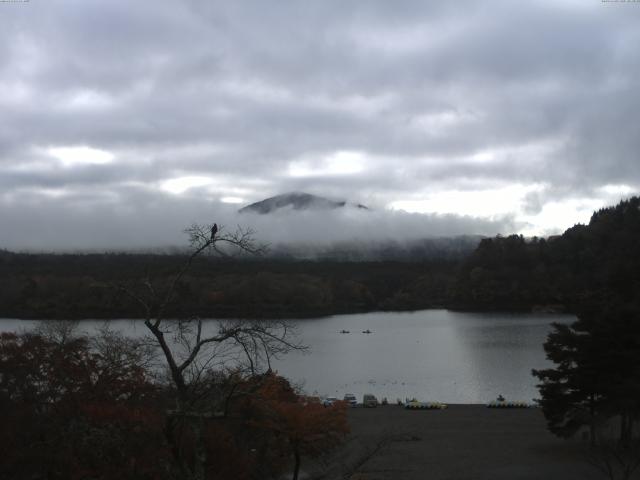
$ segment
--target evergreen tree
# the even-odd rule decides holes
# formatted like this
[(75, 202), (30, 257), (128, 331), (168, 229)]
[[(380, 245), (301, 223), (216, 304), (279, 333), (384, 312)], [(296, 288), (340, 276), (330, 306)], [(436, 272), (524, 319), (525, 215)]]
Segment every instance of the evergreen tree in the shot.
[(590, 307), (578, 315), (579, 320), (570, 325), (555, 324), (544, 346), (548, 359), (555, 364), (554, 368), (532, 371), (541, 382), (539, 388), (542, 398), (540, 402), (550, 430), (557, 435), (567, 437), (573, 435), (580, 427), (588, 425), (591, 433), (591, 441), (595, 442), (597, 425), (613, 417), (620, 417), (620, 440), (625, 443), (630, 441), (640, 408), (640, 316), (637, 306), (617, 303), (602, 307)]

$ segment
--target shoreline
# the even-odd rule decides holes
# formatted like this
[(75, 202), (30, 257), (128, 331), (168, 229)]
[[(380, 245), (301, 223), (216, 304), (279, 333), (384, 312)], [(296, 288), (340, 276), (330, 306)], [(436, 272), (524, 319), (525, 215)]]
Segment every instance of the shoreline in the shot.
[[(296, 313), (290, 312), (284, 312), (281, 316), (274, 312), (260, 316), (253, 315), (249, 316), (237, 315), (199, 315), (204, 320), (233, 320), (237, 319), (246, 320), (298, 320), (302, 321), (326, 318), (336, 316), (343, 316), (363, 314), (390, 313), (414, 313), (424, 311), (442, 310), (460, 313), (474, 313), (503, 315), (508, 314), (572, 315), (576, 315), (571, 309), (563, 308), (554, 308), (537, 305), (530, 308), (485, 308), (481, 307), (477, 308), (443, 305), (439, 304), (420, 308), (394, 309), (343, 309), (332, 311), (320, 311)], [(144, 321), (145, 317), (137, 316), (63, 316), (34, 317), (20, 316), (4, 316), (0, 313), (0, 320), (31, 321), (115, 321), (127, 320), (138, 321)], [(167, 320), (177, 320), (182, 317), (167, 318)]]

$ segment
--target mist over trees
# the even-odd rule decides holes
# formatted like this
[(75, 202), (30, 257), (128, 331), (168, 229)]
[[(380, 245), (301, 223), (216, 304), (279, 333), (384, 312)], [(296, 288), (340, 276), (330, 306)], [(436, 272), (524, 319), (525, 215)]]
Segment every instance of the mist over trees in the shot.
[[(135, 196), (126, 199), (126, 203), (136, 205), (137, 209), (117, 211), (106, 205), (96, 205), (91, 210), (83, 209), (71, 200), (61, 200), (62, 205), (50, 210), (50, 203), (22, 204), (21, 209), (0, 211), (0, 223), (15, 226), (0, 232), (0, 248), (32, 253), (45, 252), (65, 253), (84, 252), (96, 253), (108, 251), (125, 252), (181, 252), (184, 244), (181, 232), (186, 224), (203, 222), (214, 217), (220, 225), (249, 225), (259, 233), (261, 241), (267, 243), (275, 250), (288, 249), (290, 245), (294, 251), (302, 245), (316, 258), (336, 245), (352, 244), (359, 249), (369, 245), (375, 250), (380, 245), (396, 245), (401, 247), (429, 239), (452, 238), (464, 236), (490, 236), (515, 229), (512, 217), (505, 217), (494, 220), (449, 214), (419, 214), (373, 207), (369, 210), (328, 211), (284, 210), (264, 215), (237, 212), (237, 206), (210, 201), (204, 202), (200, 196), (195, 195), (184, 198), (172, 196), (149, 199)], [(60, 210), (66, 212), (62, 219), (56, 212)]]
[[(170, 307), (173, 315), (180, 315), (182, 306), (187, 305), (192, 313), (212, 317), (293, 318), (360, 311), (441, 307), (475, 310), (547, 310), (577, 312), (581, 303), (592, 297), (634, 299), (640, 290), (640, 281), (636, 273), (640, 268), (640, 257), (638, 196), (617, 205), (594, 213), (588, 225), (576, 225), (560, 236), (546, 238), (527, 238), (517, 235), (490, 238), (462, 237), (455, 239), (430, 239), (414, 243), (379, 245), (378, 250), (360, 249), (358, 244), (336, 245), (327, 251), (289, 245), (286, 249), (271, 248), (271, 255), (259, 258), (198, 258), (175, 292), (180, 300)], [(79, 255), (21, 254), (0, 251), (0, 314), (7, 317), (30, 318), (131, 318), (139, 315), (135, 302), (124, 295), (117, 296), (109, 286), (112, 282), (133, 281), (149, 276), (162, 283), (184, 259), (184, 254), (164, 255), (142, 254), (93, 254)]]

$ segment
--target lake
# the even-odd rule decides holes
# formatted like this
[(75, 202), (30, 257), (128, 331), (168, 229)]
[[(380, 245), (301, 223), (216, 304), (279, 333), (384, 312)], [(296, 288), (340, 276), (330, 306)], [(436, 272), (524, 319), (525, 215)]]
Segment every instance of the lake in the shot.
[[(303, 385), (307, 393), (342, 397), (346, 393), (355, 393), (360, 400), (364, 393), (372, 393), (379, 398), (386, 397), (391, 401), (415, 397), (421, 400), (455, 403), (486, 403), (502, 393), (507, 399), (530, 401), (538, 396), (531, 370), (549, 365), (542, 346), (552, 322), (569, 323), (576, 319), (571, 315), (543, 314), (466, 313), (443, 310), (426, 310), (413, 312), (382, 312), (342, 315), (295, 321), (301, 341), (311, 347), (308, 353), (292, 353), (274, 362), (274, 368), (295, 382)], [(140, 321), (114, 320), (110, 325), (133, 336), (144, 335), (145, 329)], [(0, 330), (11, 331), (32, 327), (38, 322), (0, 319)], [(104, 322), (85, 320), (80, 328), (89, 332)], [(340, 330), (349, 330), (349, 334), (341, 334)], [(372, 333), (361, 333), (368, 328)]]

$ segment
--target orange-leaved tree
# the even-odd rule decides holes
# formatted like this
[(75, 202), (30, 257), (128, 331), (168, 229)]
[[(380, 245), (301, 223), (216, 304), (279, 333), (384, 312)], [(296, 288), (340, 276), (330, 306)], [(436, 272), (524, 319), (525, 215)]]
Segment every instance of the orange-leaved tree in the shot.
[(105, 354), (105, 349), (92, 348), (87, 337), (76, 337), (57, 342), (38, 334), (1, 333), (0, 338), (0, 445), (4, 458), (0, 465), (0, 478), (24, 479), (39, 478), (59, 479), (162, 478), (166, 469), (157, 459), (162, 452), (160, 412), (156, 387), (147, 381), (145, 373), (138, 365), (116, 362), (114, 356)]
[(326, 453), (338, 446), (349, 432), (346, 412), (348, 408), (344, 402), (338, 402), (326, 408), (318, 401), (311, 400), (304, 396), (298, 395), (287, 380), (269, 371), (262, 380), (260, 386), (255, 395), (247, 398), (247, 405), (249, 422), (254, 428), (268, 432), (270, 449), (286, 452), (293, 457), (293, 479), (298, 480), (302, 456), (316, 457)]

